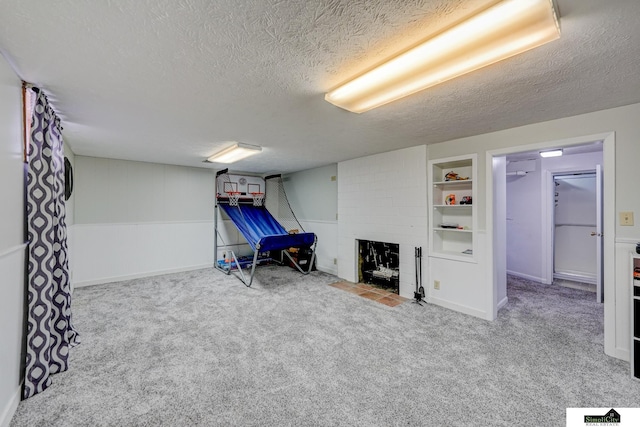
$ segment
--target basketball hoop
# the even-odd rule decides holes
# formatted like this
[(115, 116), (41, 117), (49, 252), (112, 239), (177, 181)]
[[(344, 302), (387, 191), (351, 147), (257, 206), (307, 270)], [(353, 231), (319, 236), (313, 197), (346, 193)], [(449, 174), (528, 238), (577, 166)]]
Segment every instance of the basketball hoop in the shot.
[(251, 194), (253, 199), (253, 206), (262, 206), (264, 202), (264, 193), (262, 192), (253, 192), (249, 194)]
[(239, 199), (241, 192), (237, 191), (230, 191), (226, 193), (228, 194), (229, 204), (231, 206), (238, 206)]

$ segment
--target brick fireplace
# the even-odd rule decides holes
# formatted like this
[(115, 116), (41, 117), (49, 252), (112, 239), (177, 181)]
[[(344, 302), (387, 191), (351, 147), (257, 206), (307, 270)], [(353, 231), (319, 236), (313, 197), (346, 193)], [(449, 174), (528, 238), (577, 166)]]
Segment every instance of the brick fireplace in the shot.
[(428, 228), (427, 203), (426, 145), (391, 152), (374, 155), (338, 163), (338, 254), (337, 261), (338, 275), (341, 279), (351, 282), (360, 282), (358, 269), (360, 248), (357, 241), (364, 240), (394, 243), (399, 245), (397, 252), (399, 291), (399, 295), (411, 299), (415, 290), (415, 247), (428, 247), (427, 232)]

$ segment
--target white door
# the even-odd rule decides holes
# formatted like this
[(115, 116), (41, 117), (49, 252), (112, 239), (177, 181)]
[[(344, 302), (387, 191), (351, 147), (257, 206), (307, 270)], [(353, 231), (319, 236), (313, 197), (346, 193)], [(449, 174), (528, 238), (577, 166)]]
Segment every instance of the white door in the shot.
[(602, 303), (603, 299), (603, 237), (603, 196), (602, 192), (603, 186), (601, 167), (601, 165), (596, 165), (596, 227), (595, 234), (597, 259), (596, 264), (596, 294), (597, 302)]
[(555, 175), (555, 202), (554, 219), (555, 229), (553, 233), (554, 239), (554, 279), (566, 280), (592, 284), (595, 288), (596, 283), (598, 256), (595, 244), (595, 240), (597, 225), (597, 180), (595, 172), (576, 172), (559, 175)]

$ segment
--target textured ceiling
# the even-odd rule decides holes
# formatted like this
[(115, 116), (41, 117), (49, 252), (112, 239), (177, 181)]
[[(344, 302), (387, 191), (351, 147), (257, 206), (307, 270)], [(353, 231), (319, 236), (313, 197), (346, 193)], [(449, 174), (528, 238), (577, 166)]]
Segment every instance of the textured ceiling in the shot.
[(640, 0), (557, 0), (562, 30), (561, 39), (526, 53), (361, 115), (346, 112), (324, 101), (325, 91), (403, 48), (463, 18), (496, 0), (416, 0), (398, 1), (366, 0), (126, 0), (80, 1), (0, 0), (0, 50), (21, 78), (44, 88), (63, 121), (65, 138), (76, 154), (212, 168), (221, 166), (201, 162), (231, 140), (263, 146), (263, 154), (234, 164), (231, 168), (255, 173), (291, 172), (394, 149), (438, 142), (603, 109), (640, 102)]

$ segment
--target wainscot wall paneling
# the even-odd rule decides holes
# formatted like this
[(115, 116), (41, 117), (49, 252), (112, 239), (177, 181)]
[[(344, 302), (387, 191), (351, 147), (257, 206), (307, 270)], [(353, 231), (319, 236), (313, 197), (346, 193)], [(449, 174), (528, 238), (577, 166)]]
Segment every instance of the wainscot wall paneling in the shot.
[(215, 175), (212, 169), (195, 168), (119, 160), (76, 156), (75, 224), (72, 231), (74, 244), (73, 277), (75, 286), (81, 286), (213, 266)]
[[(316, 249), (316, 266), (318, 270), (331, 274), (338, 275), (337, 256), (336, 250), (338, 239), (338, 229), (336, 221), (326, 221), (300, 220), (301, 224), (306, 231), (315, 233), (318, 239), (318, 243)], [(334, 265), (334, 258), (336, 262)]]
[(87, 224), (75, 225), (74, 236), (77, 249), (75, 256), (74, 283), (76, 287), (84, 286), (209, 267), (213, 266), (213, 221), (177, 223), (141, 223), (119, 224)]

